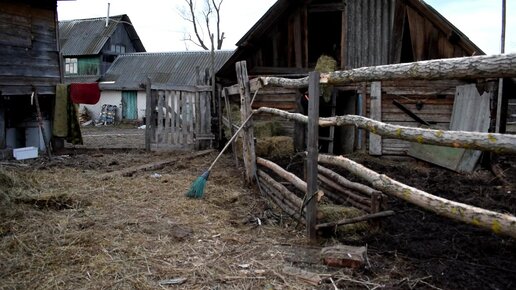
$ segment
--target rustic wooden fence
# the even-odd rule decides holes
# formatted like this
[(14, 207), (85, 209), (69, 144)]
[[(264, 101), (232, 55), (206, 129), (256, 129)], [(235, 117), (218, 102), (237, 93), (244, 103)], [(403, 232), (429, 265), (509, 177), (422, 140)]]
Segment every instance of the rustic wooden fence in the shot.
[(197, 86), (160, 86), (147, 84), (146, 133), (145, 143), (147, 150), (156, 149), (205, 149), (212, 146), (212, 142), (215, 138), (211, 131), (211, 119), (212, 87), (199, 85)]
[[(306, 167), (306, 182), (271, 162), (261, 158), (256, 158), (253, 147), (252, 123), (245, 124), (243, 148), (245, 172), (247, 181), (255, 179), (270, 197), (286, 212), (306, 225), (308, 238), (314, 239), (318, 228), (349, 223), (393, 214), (387, 210), (382, 212), (381, 203), (382, 194), (396, 197), (444, 216), (516, 238), (516, 217), (491, 211), (441, 198), (411, 187), (368, 169), (342, 156), (318, 155), (318, 126), (334, 126), (353, 125), (382, 136), (423, 143), (512, 154), (516, 154), (516, 136), (506, 134), (435, 130), (398, 126), (377, 121), (360, 116), (348, 115), (329, 118), (319, 118), (319, 98), (310, 98), (308, 116), (272, 108), (262, 108), (250, 111), (250, 88), (254, 87), (258, 89), (262, 86), (277, 85), (292, 88), (308, 88), (309, 96), (318, 96), (320, 83), (342, 84), (360, 81), (375, 81), (401, 79), (441, 79), (466, 78), (475, 79), (509, 77), (516, 76), (516, 54), (495, 56), (484, 56), (419, 62), (357, 69), (320, 75), (318, 72), (313, 72), (305, 79), (291, 79), (268, 77), (248, 81), (245, 61), (236, 64), (241, 99), (242, 113), (241, 119), (245, 121), (250, 114), (269, 113), (276, 114), (297, 122), (307, 123), (308, 137)], [(345, 202), (363, 210), (368, 214), (351, 221), (341, 221), (317, 225), (317, 197), (321, 194), (320, 187), (326, 190), (324, 194), (336, 201)], [(353, 183), (318, 163), (335, 165), (345, 169), (369, 182), (370, 186)], [(260, 168), (267, 168), (291, 184), (305, 195), (303, 200)]]

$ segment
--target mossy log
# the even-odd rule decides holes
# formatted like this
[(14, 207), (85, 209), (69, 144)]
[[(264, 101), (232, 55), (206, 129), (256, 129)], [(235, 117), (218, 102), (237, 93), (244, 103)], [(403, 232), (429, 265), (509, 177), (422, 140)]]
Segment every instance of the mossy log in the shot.
[(318, 158), (319, 162), (339, 166), (362, 178), (371, 184), (375, 188), (385, 193), (399, 198), (433, 212), (437, 214), (493, 231), (494, 233), (507, 235), (516, 239), (516, 217), (507, 214), (503, 214), (473, 206), (449, 200), (436, 196), (430, 194), (426, 192), (406, 185), (369, 169), (353, 161), (342, 156), (333, 156), (320, 154)]
[[(367, 130), (372, 133), (385, 137), (404, 140), (426, 144), (438, 145), (459, 148), (473, 149), (487, 151), (491, 151), (497, 153), (505, 153), (516, 154), (516, 135), (493, 133), (485, 133), (475, 132), (438, 130), (401, 126), (384, 123), (361, 116), (353, 115), (340, 116), (324, 118), (320, 118), (319, 123), (320, 127), (338, 126), (353, 125), (359, 128)], [(277, 109), (265, 107), (261, 107), (253, 112), (258, 113), (270, 113), (278, 115), (288, 119), (304, 123), (308, 123), (308, 117), (298, 113), (291, 113)]]
[[(320, 82), (329, 84), (340, 85), (359, 82), (370, 81), (397, 80), (428, 80), (451, 79), (482, 79), (491, 78), (516, 77), (516, 53), (507, 54), (440, 59), (398, 64), (365, 67), (342, 71), (337, 71), (329, 73), (322, 73)], [(308, 77), (297, 79), (290, 79), (275, 77), (261, 77), (260, 81), (263, 86), (282, 86), (288, 88), (303, 88), (308, 87)]]

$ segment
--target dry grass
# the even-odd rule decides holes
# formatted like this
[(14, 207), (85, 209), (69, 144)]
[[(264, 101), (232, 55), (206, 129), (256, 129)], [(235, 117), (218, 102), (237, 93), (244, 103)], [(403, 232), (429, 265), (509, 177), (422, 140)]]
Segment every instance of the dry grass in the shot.
[[(108, 169), (100, 167), (117, 162), (116, 168), (123, 168), (134, 163), (134, 157), (127, 155), (102, 155), (98, 157), (84, 157), (84, 161), (68, 159), (56, 164), (32, 164), (31, 168), (2, 169), (0, 178), (10, 181), (1, 190), (7, 197), (0, 208), (0, 284), (2, 289), (158, 289), (160, 281), (173, 278), (187, 278), (186, 282), (178, 287), (184, 289), (206, 289), (218, 286), (224, 289), (250, 289), (270, 287), (277, 289), (304, 289), (305, 284), (279, 274), (284, 261), (277, 247), (287, 244), (304, 244), (303, 231), (292, 229), (287, 218), (279, 225), (274, 218), (267, 219), (268, 205), (243, 186), (239, 174), (227, 160), (222, 160), (213, 171), (207, 186), (205, 199), (193, 200), (185, 197), (184, 193), (195, 178), (213, 159), (214, 155), (198, 159), (189, 164), (178, 163), (158, 172), (162, 177), (151, 177), (152, 172), (141, 172), (132, 177), (117, 177), (103, 182), (96, 177)], [(163, 157), (141, 154), (138, 161), (153, 159), (158, 160)], [(260, 227), (253, 223), (259, 217), (264, 224)], [(99, 167), (91, 169), (93, 163)]]

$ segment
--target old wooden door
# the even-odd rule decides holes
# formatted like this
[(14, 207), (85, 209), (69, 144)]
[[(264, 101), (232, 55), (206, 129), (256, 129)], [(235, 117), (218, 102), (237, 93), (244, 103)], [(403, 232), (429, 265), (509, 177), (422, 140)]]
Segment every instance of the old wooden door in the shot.
[(123, 91), (122, 94), (122, 119), (127, 120), (135, 120), (138, 118), (137, 107), (137, 92), (135, 91)]

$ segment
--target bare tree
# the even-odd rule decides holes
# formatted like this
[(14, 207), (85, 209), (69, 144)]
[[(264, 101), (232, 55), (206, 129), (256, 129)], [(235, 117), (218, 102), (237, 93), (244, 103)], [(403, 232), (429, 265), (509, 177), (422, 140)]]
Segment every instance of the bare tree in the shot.
[[(224, 38), (224, 32), (220, 32), (220, 11), (223, 0), (202, 0), (203, 7), (197, 7), (197, 0), (184, 0), (186, 5), (183, 9), (179, 10), (179, 14), (183, 19), (191, 24), (193, 30), (193, 34), (188, 32), (185, 36), (184, 41), (188, 41), (206, 50), (210, 50), (209, 43), (207, 45), (207, 38), (211, 45), (211, 49), (221, 50)], [(216, 41), (214, 38), (213, 30), (216, 30)]]

